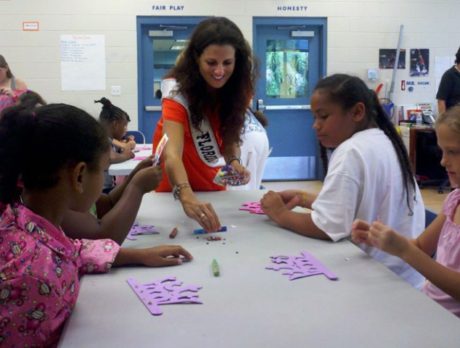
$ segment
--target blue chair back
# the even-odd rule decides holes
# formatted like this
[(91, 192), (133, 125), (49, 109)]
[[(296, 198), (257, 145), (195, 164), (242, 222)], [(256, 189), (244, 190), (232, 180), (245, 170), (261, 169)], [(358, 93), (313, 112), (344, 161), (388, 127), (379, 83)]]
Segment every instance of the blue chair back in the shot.
[(433, 220), (437, 217), (437, 214), (432, 211), (428, 209), (425, 209), (425, 228), (429, 226)]
[(133, 136), (135, 141), (140, 144), (145, 144), (146, 139), (145, 138), (145, 134), (144, 136), (143, 132), (136, 130), (128, 130), (126, 133), (126, 137), (131, 136)]

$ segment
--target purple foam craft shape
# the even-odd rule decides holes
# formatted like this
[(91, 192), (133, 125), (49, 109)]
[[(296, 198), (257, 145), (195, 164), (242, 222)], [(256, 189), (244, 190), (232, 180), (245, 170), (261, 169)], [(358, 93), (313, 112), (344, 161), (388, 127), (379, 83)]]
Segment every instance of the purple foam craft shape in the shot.
[(134, 223), (129, 232), (126, 238), (126, 239), (131, 240), (136, 240), (138, 239), (134, 237), (138, 235), (153, 234), (159, 234), (159, 232), (154, 225), (144, 225), (136, 223)]
[(202, 287), (195, 285), (181, 285), (184, 283), (176, 280), (176, 277), (170, 276), (160, 280), (145, 284), (138, 284), (133, 278), (129, 278), (127, 281), (130, 286), (152, 315), (159, 315), (164, 314), (158, 305), (175, 304), (179, 304), (183, 303), (190, 304), (202, 304), (197, 293)]
[(288, 276), (289, 280), (293, 280), (305, 277), (322, 274), (331, 280), (338, 280), (337, 276), (326, 268), (322, 263), (306, 251), (302, 251), (300, 256), (271, 256), (271, 261), (273, 264), (265, 269), (278, 271), (281, 270), (286, 270), (288, 271), (281, 274)]
[(262, 208), (260, 202), (244, 202), (238, 210), (247, 211), (253, 214), (265, 214), (265, 213)]

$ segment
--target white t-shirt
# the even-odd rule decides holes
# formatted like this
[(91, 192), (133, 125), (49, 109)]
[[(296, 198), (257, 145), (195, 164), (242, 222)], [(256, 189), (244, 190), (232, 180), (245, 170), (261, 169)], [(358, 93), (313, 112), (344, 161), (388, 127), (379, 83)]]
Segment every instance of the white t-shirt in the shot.
[[(415, 193), (416, 200), (410, 199), (413, 215), (410, 215), (410, 210), (407, 204), (403, 183), (401, 171), (396, 152), (389, 138), (378, 127), (358, 132), (337, 147), (330, 158), (328, 171), (322, 189), (312, 206), (312, 219), (315, 225), (326, 233), (334, 242), (350, 236), (352, 222), (357, 218), (370, 222), (378, 220), (391, 227), (399, 233), (409, 238), (415, 238), (424, 230), (425, 222), (425, 213), (423, 201), (418, 186)], [(423, 277), (399, 258), (372, 247), (360, 245), (362, 249), (416, 287), (420, 288), (423, 282)]]
[(242, 143), (240, 147), (241, 153), (241, 164), (246, 167), (250, 173), (250, 180), (246, 185), (238, 186), (232, 186), (228, 185), (226, 189), (233, 190), (256, 190), (260, 189), (263, 175), (267, 159), (269, 155), (269, 140), (265, 129), (252, 112), (248, 109), (246, 113), (244, 126), (241, 137)]

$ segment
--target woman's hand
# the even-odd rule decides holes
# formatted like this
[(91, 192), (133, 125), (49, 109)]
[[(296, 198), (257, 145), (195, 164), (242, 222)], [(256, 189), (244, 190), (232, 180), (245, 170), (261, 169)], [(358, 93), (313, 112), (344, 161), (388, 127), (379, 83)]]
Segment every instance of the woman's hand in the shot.
[(361, 220), (354, 220), (352, 227), (352, 240), (357, 243), (364, 243), (382, 250), (393, 255), (400, 257), (410, 248), (410, 241), (397, 233), (388, 226), (378, 221), (376, 221), (369, 225), (369, 224)]
[(251, 175), (249, 171), (237, 161), (233, 161), (231, 164), (232, 167), (237, 173), (241, 178), (241, 185), (243, 185), (247, 184), (250, 180)]
[(133, 264), (139, 264), (151, 267), (159, 267), (179, 265), (186, 261), (191, 261), (193, 257), (189, 252), (180, 246), (174, 245), (165, 245), (143, 249), (137, 249), (121, 248), (114, 261), (114, 266), (119, 266)]
[(200, 201), (195, 198), (187, 199), (183, 198), (181, 201), (185, 214), (199, 223), (202, 228), (208, 232), (214, 232), (218, 230), (221, 226), (220, 222), (215, 211), (210, 203)]

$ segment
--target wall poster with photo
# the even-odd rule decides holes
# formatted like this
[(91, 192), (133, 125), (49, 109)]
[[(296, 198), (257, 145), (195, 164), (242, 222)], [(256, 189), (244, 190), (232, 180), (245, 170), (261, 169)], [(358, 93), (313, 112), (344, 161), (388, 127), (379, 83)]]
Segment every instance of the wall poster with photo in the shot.
[(410, 76), (427, 76), (429, 73), (429, 49), (410, 49)]
[[(396, 56), (396, 49), (379, 49), (379, 68), (382, 69), (393, 69), (395, 64)], [(400, 54), (399, 56), (397, 68), (400, 69), (405, 69), (406, 67), (406, 50), (404, 49), (400, 49)]]

